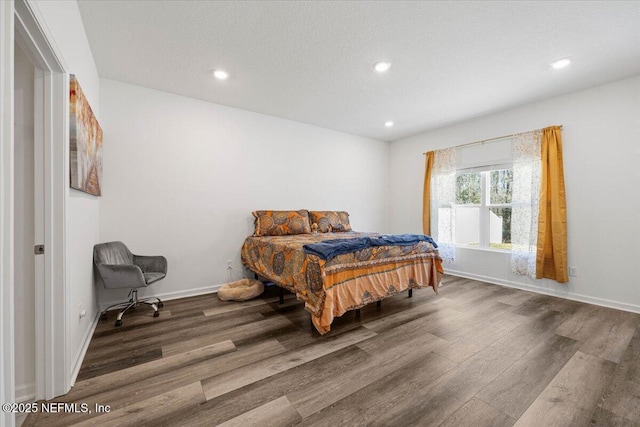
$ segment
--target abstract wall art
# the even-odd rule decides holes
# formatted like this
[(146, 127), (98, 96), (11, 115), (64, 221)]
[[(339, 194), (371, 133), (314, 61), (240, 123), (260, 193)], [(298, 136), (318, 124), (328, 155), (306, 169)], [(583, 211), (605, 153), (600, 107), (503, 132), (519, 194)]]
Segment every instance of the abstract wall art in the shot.
[(70, 187), (97, 196), (101, 196), (102, 168), (102, 141), (103, 135), (102, 130), (75, 76), (70, 75), (70, 127), (69, 131), (70, 145)]

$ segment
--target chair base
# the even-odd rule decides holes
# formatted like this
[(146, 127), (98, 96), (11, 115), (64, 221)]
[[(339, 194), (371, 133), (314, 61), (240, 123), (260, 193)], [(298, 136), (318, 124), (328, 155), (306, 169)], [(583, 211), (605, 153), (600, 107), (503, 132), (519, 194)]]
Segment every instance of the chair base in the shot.
[(150, 297), (138, 299), (138, 293), (137, 289), (132, 289), (129, 293), (129, 301), (111, 305), (101, 312), (100, 319), (102, 320), (106, 320), (108, 311), (115, 309), (121, 310), (118, 314), (115, 325), (117, 327), (122, 325), (122, 318), (127, 310), (134, 308), (139, 305), (142, 304), (150, 305), (154, 311), (153, 317), (159, 317), (159, 307), (164, 306), (163, 301), (156, 297)]

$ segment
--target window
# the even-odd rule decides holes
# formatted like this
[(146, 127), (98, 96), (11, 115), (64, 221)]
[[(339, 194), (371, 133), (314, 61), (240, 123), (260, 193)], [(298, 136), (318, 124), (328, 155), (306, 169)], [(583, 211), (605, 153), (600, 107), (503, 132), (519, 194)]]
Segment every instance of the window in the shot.
[(510, 166), (503, 165), (498, 167), (477, 168), (457, 171), (455, 186), (455, 203), (453, 207), (455, 211), (455, 227), (454, 244), (472, 247), (487, 248), (511, 250), (511, 210), (513, 172)]

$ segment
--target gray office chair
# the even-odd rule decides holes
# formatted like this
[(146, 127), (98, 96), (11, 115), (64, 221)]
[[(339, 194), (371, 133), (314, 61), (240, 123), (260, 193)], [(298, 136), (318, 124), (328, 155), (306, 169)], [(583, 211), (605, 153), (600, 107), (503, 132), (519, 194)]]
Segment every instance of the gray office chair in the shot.
[(114, 326), (122, 326), (122, 318), (126, 311), (140, 304), (150, 305), (154, 310), (154, 318), (159, 316), (158, 307), (163, 307), (163, 302), (157, 297), (138, 299), (138, 288), (145, 287), (164, 278), (167, 272), (167, 259), (162, 256), (140, 256), (132, 254), (122, 242), (117, 241), (94, 245), (94, 264), (98, 279), (103, 283), (104, 287), (108, 289), (117, 288), (130, 288), (129, 301), (109, 306), (101, 314), (101, 320), (105, 320), (107, 316), (107, 311), (114, 309), (121, 309)]

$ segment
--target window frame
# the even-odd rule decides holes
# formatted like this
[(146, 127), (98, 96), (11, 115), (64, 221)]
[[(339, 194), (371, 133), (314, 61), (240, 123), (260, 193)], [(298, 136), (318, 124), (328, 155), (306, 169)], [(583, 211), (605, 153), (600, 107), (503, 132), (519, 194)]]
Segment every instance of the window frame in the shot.
[[(490, 188), (491, 171), (502, 170), (509, 170), (513, 171), (513, 163), (505, 163), (456, 169), (456, 183), (458, 176), (470, 173), (480, 173), (481, 179), (480, 200), (480, 204), (464, 204), (454, 203), (450, 206), (455, 212), (459, 209), (479, 207), (479, 242), (477, 246), (457, 242), (455, 234), (452, 236), (454, 247), (503, 252), (511, 252), (511, 249), (503, 249), (491, 247), (490, 236), (490, 217), (489, 213), (491, 208), (513, 208), (513, 203), (491, 203), (490, 198), (491, 197)], [(455, 190), (457, 191), (457, 185)]]

